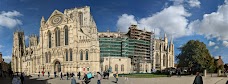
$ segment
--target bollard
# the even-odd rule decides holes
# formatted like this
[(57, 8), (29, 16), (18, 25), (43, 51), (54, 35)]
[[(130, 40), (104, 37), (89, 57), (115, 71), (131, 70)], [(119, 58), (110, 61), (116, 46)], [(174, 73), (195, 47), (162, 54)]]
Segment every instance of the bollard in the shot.
[(206, 77), (207, 72), (208, 71), (204, 70), (204, 76)]

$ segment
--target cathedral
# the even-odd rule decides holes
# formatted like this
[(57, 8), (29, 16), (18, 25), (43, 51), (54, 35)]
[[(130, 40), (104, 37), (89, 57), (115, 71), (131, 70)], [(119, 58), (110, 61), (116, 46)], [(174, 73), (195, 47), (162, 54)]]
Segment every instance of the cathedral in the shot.
[(152, 65), (153, 63), (153, 69), (156, 70), (160, 70), (160, 71), (165, 69), (166, 68), (172, 68), (170, 67), (174, 68), (174, 46), (172, 38), (170, 42), (168, 42), (168, 36), (167, 38), (166, 34), (164, 34), (164, 38), (163, 39), (161, 38), (158, 39), (156, 38), (155, 37), (151, 43), (152, 45), (152, 49), (153, 53), (152, 51), (153, 62)]
[(62, 73), (72, 72), (76, 73), (77, 72), (95, 72), (100, 71), (100, 52), (98, 34), (96, 24), (90, 12), (90, 7), (87, 6), (79, 8), (66, 9), (63, 13), (57, 10), (52, 13), (48, 19), (42, 17), (40, 23), (40, 28), (39, 35), (29, 35), (29, 45), (26, 45), (25, 40), (25, 36), (23, 31), (19, 31), (14, 32), (12, 58), (12, 70), (15, 72), (23, 72), (26, 74), (31, 74), (41, 72), (43, 71), (52, 73), (57, 72), (64, 72)]
[(113, 72), (128, 73), (149, 73), (153, 70), (163, 70), (166, 68), (174, 67), (174, 45), (172, 41), (169, 43), (166, 35), (164, 35), (164, 39), (156, 39), (152, 37), (154, 33), (143, 30), (137, 29), (137, 25), (130, 25), (128, 33), (113, 32), (115, 33), (107, 32), (98, 32), (96, 24), (90, 12), (90, 7), (87, 6), (79, 8), (66, 9), (63, 13), (57, 10), (56, 10), (46, 19), (42, 16), (40, 23), (40, 28), (39, 35), (30, 35), (28, 45), (26, 45), (24, 32), (18, 29), (13, 35), (13, 39), (12, 62), (11, 67), (14, 72), (23, 72), (27, 75), (42, 72), (50, 72), (52, 75), (54, 72), (71, 73), (75, 73), (80, 72), (85, 73), (90, 72), (94, 73), (98, 71), (107, 71), (108, 69)]

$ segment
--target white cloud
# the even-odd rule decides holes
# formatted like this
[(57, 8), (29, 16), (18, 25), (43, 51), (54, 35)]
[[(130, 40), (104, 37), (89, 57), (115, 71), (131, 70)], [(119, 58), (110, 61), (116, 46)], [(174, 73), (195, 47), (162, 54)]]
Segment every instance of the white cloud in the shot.
[(223, 43), (222, 44), (226, 47), (228, 47), (228, 41), (223, 41)]
[(0, 27), (3, 26), (1, 27), (13, 28), (17, 26), (17, 25), (21, 25), (22, 23), (22, 21), (16, 18), (23, 15), (19, 12), (17, 11), (11, 11), (5, 12), (7, 11), (3, 11), (1, 12), (0, 13)]
[(216, 46), (215, 45), (214, 49), (218, 49), (220, 47)]
[[(215, 59), (219, 59), (219, 56), (214, 56)], [(221, 58), (222, 58), (222, 57), (221, 56)]]
[(208, 45), (210, 46), (214, 46), (215, 44), (215, 42), (211, 41), (210, 40)]
[(25, 35), (25, 40), (28, 40), (29, 38), (29, 36)]
[(12, 59), (12, 57), (10, 56), (3, 56), (2, 58), (5, 60), (3, 61), (9, 63)]
[(188, 23), (188, 19), (185, 17), (189, 17), (191, 14), (187, 12), (187, 10), (181, 5), (174, 5), (176, 6), (171, 6), (159, 12), (148, 17), (142, 18), (137, 21), (135, 19), (133, 15), (124, 14), (121, 16), (119, 18), (117, 22), (117, 27), (124, 31), (125, 32), (127, 31), (130, 24), (131, 23), (138, 24), (140, 29), (144, 29), (144, 28), (148, 31), (153, 31), (155, 28), (156, 30), (155, 34), (162, 34), (162, 30), (163, 31), (168, 34), (167, 35), (167, 36), (171, 36), (171, 35), (175, 38), (181, 37), (189, 35), (193, 34), (192, 33), (192, 29), (190, 29), (187, 27)]
[(16, 11), (11, 11), (7, 12), (3, 11), (2, 10), (1, 15), (8, 17), (13, 17), (22, 16), (22, 14), (20, 12)]
[(193, 21), (190, 25), (190, 27), (194, 29), (196, 33), (203, 35), (205, 35), (205, 37), (209, 39), (213, 38), (217, 38), (217, 40), (228, 40), (228, 36), (227, 34), (228, 30), (227, 26), (228, 28), (228, 4), (226, 1), (223, 5), (219, 6), (217, 11), (215, 12), (213, 12), (209, 14), (204, 14), (203, 19), (201, 20), (197, 20)]
[(179, 5), (184, 3), (184, 0), (170, 0), (168, 1), (172, 1), (174, 5)]
[(201, 4), (199, 0), (190, 0), (186, 1), (189, 3), (189, 6), (194, 7), (200, 7), (200, 3)]
[(120, 16), (117, 22), (117, 28), (121, 29), (120, 30), (120, 31), (125, 32), (127, 32), (130, 25), (135, 24), (137, 24), (137, 21), (136, 21), (134, 16), (132, 15), (124, 14)]
[(191, 7), (200, 7), (200, 3), (201, 4), (199, 0), (170, 0), (168, 1), (172, 1), (174, 5), (189, 5)]

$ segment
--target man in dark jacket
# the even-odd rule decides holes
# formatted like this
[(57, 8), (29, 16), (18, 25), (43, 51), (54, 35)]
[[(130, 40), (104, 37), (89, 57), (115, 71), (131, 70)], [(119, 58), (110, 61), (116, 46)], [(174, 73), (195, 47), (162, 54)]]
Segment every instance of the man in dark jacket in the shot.
[(84, 74), (83, 81), (84, 79), (85, 84), (89, 84), (90, 80), (87, 76), (87, 74)]
[(80, 80), (81, 73), (79, 71), (77, 75), (78, 76), (78, 80)]
[(21, 84), (24, 84), (24, 77), (22, 72), (20, 77), (21, 81)]
[(203, 84), (203, 81), (202, 76), (199, 75), (199, 71), (198, 73), (197, 71), (196, 76), (194, 80), (193, 84)]
[(68, 71), (66, 75), (67, 77), (67, 81), (69, 76), (69, 75)]
[(56, 78), (56, 70), (54, 73), (54, 77)]
[(48, 72), (48, 77), (50, 77), (50, 72)]
[(61, 71), (60, 76), (61, 77), (60, 80), (63, 80), (63, 75)]

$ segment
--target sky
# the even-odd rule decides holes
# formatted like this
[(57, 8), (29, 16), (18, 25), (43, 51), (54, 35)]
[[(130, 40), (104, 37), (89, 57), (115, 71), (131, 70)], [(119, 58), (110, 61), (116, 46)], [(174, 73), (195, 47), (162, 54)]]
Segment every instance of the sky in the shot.
[(148, 31), (155, 31), (155, 37), (163, 37), (165, 32), (169, 39), (174, 37), (175, 51), (175, 55), (177, 55), (181, 52), (177, 49), (190, 40), (198, 40), (205, 43), (210, 52), (212, 56), (216, 57), (221, 56), (224, 62), (228, 63), (228, 10), (228, 0), (0, 0), (0, 49), (6, 62), (10, 62), (12, 54), (13, 33), (16, 29), (20, 29), (24, 30), (27, 44), (29, 35), (34, 34), (39, 34), (40, 22), (42, 15), (47, 20), (53, 11), (57, 9), (62, 12), (66, 9), (74, 8), (77, 7), (90, 6), (92, 14), (96, 23), (99, 32), (107, 31), (109, 29), (114, 32), (119, 29), (123, 32), (127, 32), (130, 25), (134, 24), (138, 25), (139, 29), (145, 29)]

